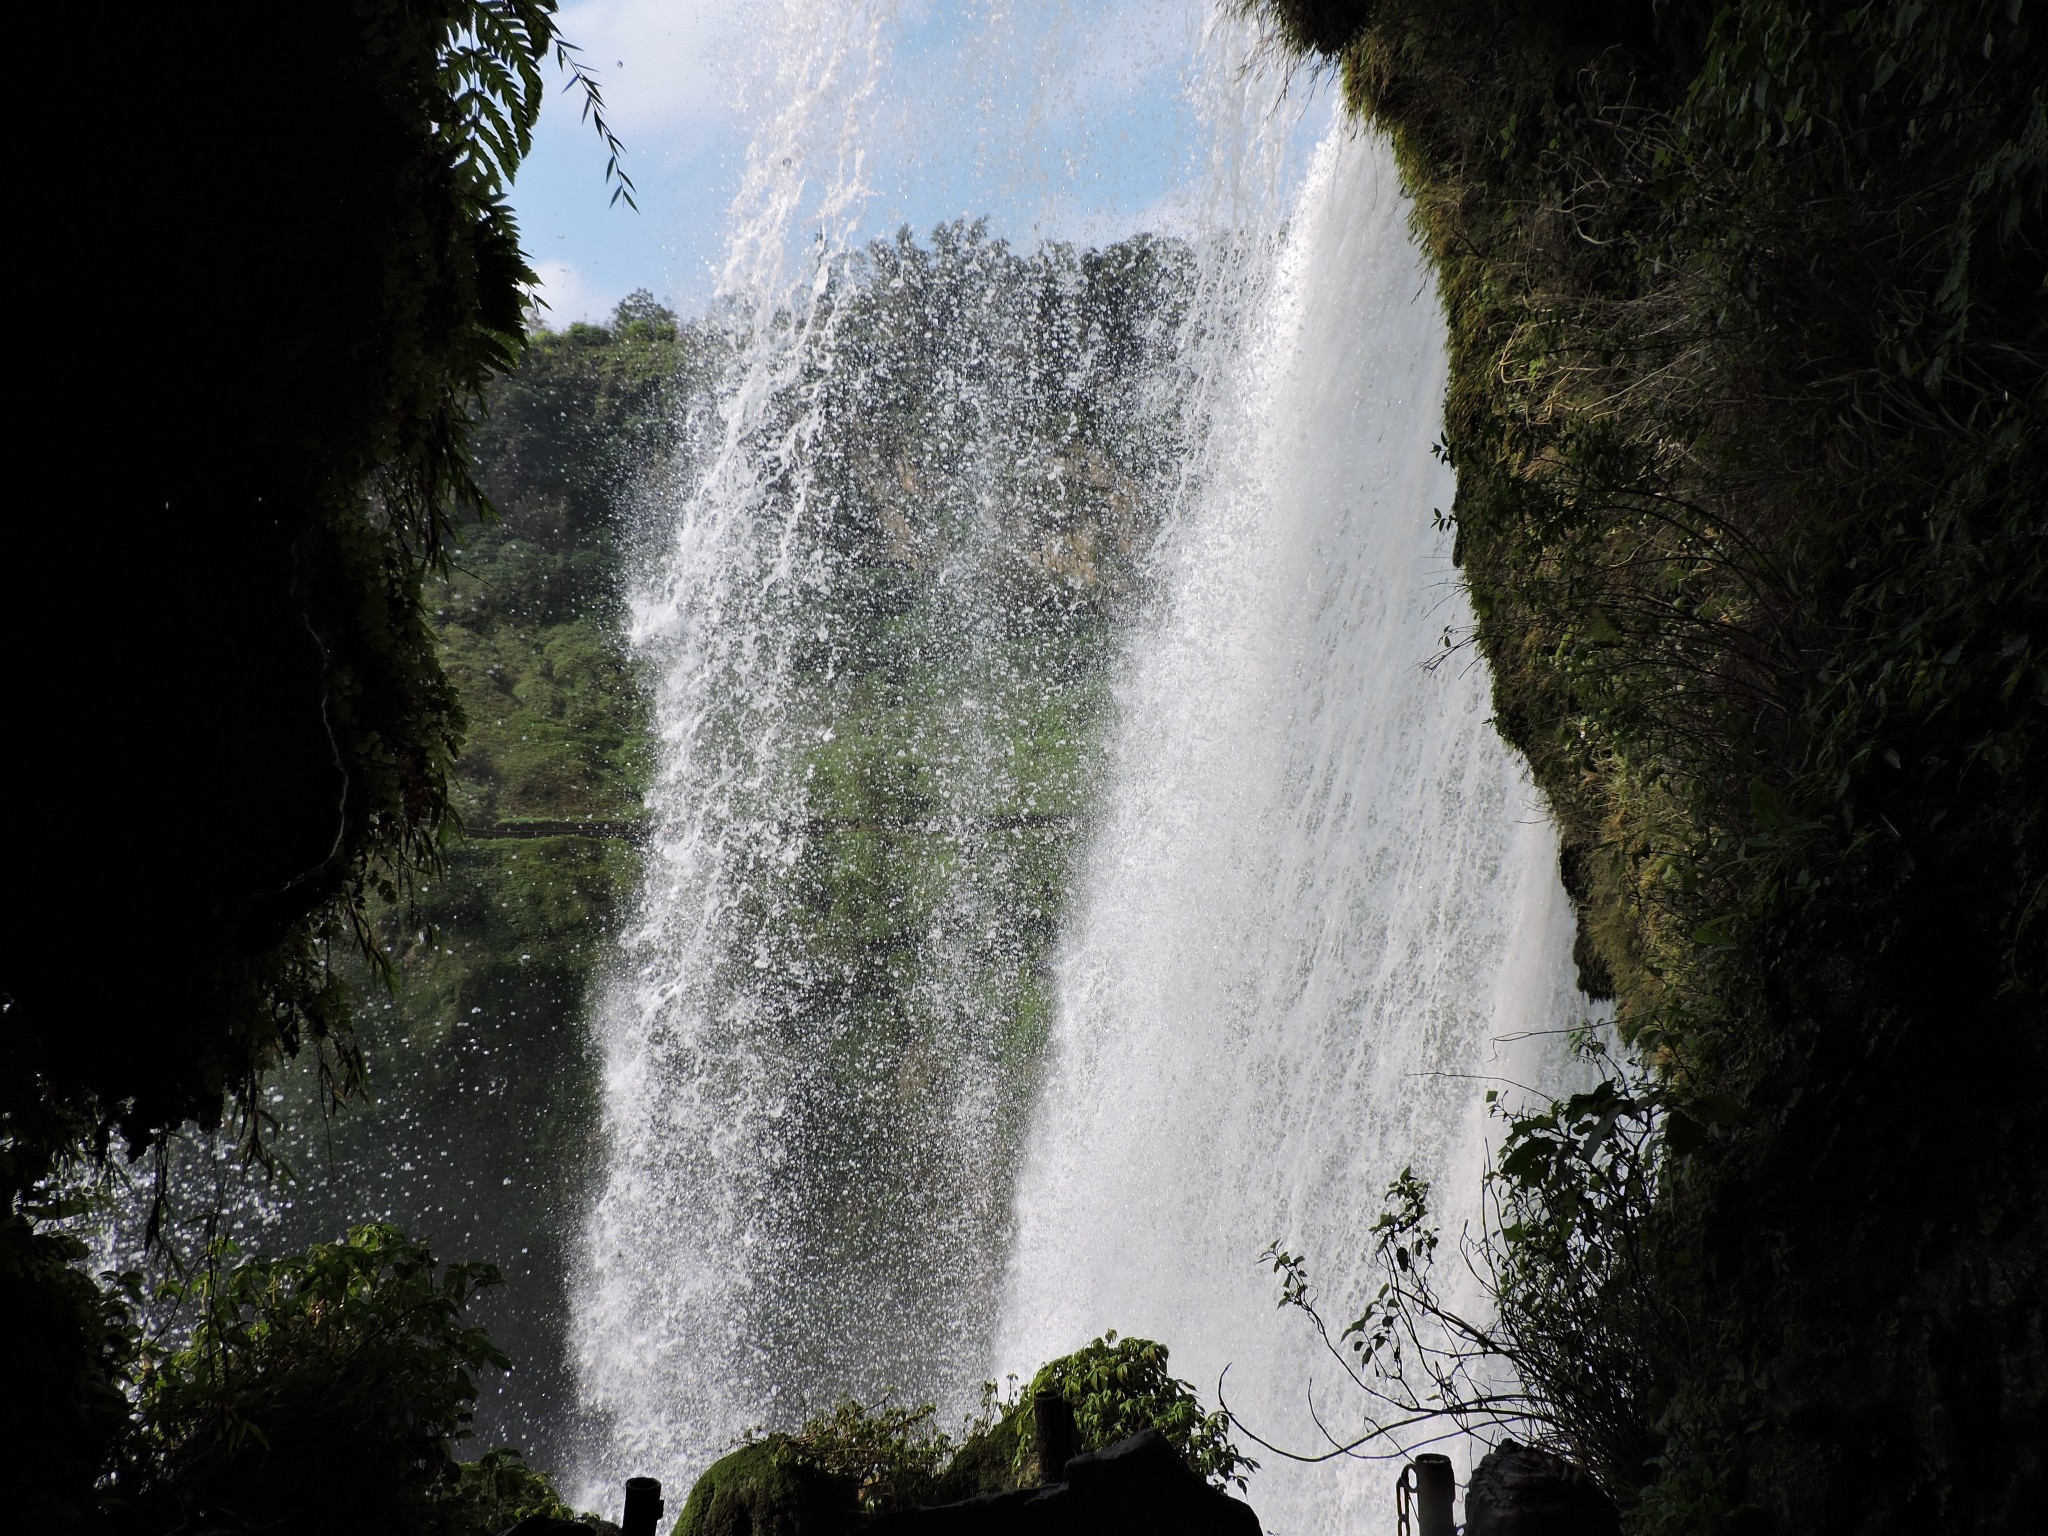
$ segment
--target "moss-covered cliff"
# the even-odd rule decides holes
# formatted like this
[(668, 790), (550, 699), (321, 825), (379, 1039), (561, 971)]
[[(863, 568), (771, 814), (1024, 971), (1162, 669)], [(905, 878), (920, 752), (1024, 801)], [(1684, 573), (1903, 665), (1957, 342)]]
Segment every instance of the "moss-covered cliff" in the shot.
[[(1458, 470), (1457, 540), (1505, 735), (1526, 753), (1559, 821), (1588, 987), (1609, 994), (1646, 1071), (1634, 1103), (1660, 1118), (1663, 1169), (1630, 1255), (1570, 1312), (1510, 1285), (1501, 1303), (1557, 1348), (1524, 1359), (1563, 1436), (1649, 1529), (2013, 1529), (2041, 1486), (2044, 1356), (2043, 854), (2048, 676), (2044, 476), (2048, 128), (2036, 18), (2020, 3), (1534, 6), (1502, 0), (1268, 0), (1283, 41), (1331, 61), (1353, 109), (1392, 136), (1450, 315), (1452, 364), (1445, 444)], [(1559, 1256), (1586, 1215), (1550, 1208)]]
[[(29, 114), (62, 128), (67, 154), (24, 159), (21, 183), (52, 229), (43, 296), (21, 323), (44, 368), (16, 429), (62, 490), (14, 529), (0, 608), (13, 669), (6, 798), (18, 815), (8, 865), (19, 899), (0, 939), (0, 1345), (16, 1400), (36, 1405), (5, 1440), (18, 1519), (63, 1530), (96, 1486), (126, 1405), (104, 1329), (119, 1303), (74, 1271), (61, 1187), (76, 1161), (258, 1109), (269, 1069), (306, 1049), (351, 1072), (350, 1001), (326, 961), (352, 943), (381, 886), (406, 887), (446, 822), (447, 770), (463, 721), (419, 606), (455, 528), (476, 510), (466, 427), (479, 395), (517, 360), (528, 271), (506, 193), (531, 140), (557, 41), (554, 0), (432, 0), (393, 6), (317, 0), (287, 8), (219, 0), (195, 6), (127, 8), (96, 32), (93, 108), (55, 79), (30, 95)], [(80, 164), (120, 167), (106, 178), (73, 174)]]

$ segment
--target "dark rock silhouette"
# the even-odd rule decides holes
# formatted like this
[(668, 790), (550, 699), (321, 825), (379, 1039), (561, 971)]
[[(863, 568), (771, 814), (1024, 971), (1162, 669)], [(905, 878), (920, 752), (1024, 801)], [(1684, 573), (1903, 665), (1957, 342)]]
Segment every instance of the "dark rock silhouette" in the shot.
[(1041, 1391), (1034, 1394), (1032, 1408), (1032, 1482), (1042, 1484), (1060, 1480), (1066, 1464), (1083, 1451), (1075, 1414), (1070, 1404), (1056, 1391)]
[(1618, 1510), (1588, 1475), (1560, 1457), (1507, 1439), (1486, 1455), (1474, 1470), (1466, 1500), (1466, 1536), (1620, 1536)]
[(1260, 1536), (1260, 1525), (1251, 1508), (1207, 1485), (1157, 1431), (1148, 1429), (1096, 1452), (1075, 1456), (1065, 1463), (1063, 1480), (1040, 1487), (881, 1516), (865, 1529), (872, 1536), (1035, 1536), (1041, 1533), (1086, 1536)]

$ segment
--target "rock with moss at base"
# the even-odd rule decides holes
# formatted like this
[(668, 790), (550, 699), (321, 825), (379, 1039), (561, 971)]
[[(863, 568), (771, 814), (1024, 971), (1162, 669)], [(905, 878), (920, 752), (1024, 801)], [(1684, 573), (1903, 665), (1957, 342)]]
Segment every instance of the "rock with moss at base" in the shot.
[(787, 1436), (776, 1435), (735, 1450), (712, 1465), (693, 1485), (671, 1536), (846, 1536), (861, 1524), (857, 1485), (852, 1480), (825, 1472), (801, 1459)]
[(1035, 1481), (1020, 1464), (1025, 1458), (1023, 1447), (1029, 1436), (1029, 1416), (1019, 1407), (1013, 1407), (987, 1428), (971, 1435), (964, 1441), (939, 1476), (929, 1503), (949, 1504), (987, 1495), (1012, 1492)]

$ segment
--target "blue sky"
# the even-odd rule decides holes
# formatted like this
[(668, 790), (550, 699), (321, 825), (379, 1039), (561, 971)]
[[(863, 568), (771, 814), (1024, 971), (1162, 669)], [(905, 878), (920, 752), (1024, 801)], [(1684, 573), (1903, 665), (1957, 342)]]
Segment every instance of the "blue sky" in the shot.
[[(870, 193), (862, 217), (873, 233), (986, 213), (999, 233), (1021, 243), (1044, 236), (1093, 242), (1172, 222), (1171, 203), (1197, 148), (1184, 84), (1208, 7), (1204, 0), (904, 0), (895, 7), (890, 65), (869, 110)], [(604, 317), (623, 294), (643, 286), (688, 313), (709, 299), (724, 249), (725, 215), (738, 186), (753, 119), (739, 99), (765, 59), (761, 0), (571, 0), (559, 13), (563, 31), (600, 75), (641, 210), (608, 205), (603, 149), (556, 80), (513, 194), (526, 249), (543, 281), (551, 325)]]

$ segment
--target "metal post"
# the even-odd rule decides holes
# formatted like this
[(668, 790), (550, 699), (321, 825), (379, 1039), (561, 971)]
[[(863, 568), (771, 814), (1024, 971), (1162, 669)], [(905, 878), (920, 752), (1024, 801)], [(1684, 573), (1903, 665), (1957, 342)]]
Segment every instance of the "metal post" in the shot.
[(665, 1508), (662, 1498), (660, 1480), (648, 1477), (628, 1478), (625, 1485), (625, 1504), (620, 1526), (621, 1536), (655, 1536)]
[(1455, 1476), (1449, 1456), (1435, 1453), (1421, 1453), (1412, 1459), (1417, 1519), (1417, 1536), (1455, 1536), (1454, 1510)]

